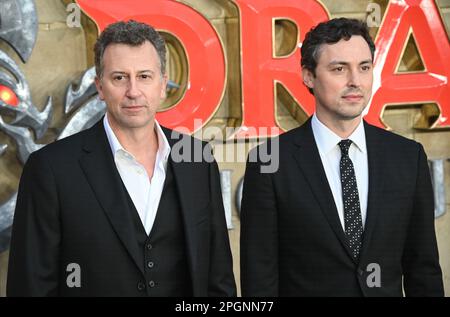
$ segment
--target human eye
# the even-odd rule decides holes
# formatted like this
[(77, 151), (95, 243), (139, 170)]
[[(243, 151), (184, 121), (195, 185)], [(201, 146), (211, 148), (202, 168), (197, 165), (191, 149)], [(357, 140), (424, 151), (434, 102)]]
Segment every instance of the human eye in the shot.
[(367, 64), (361, 66), (362, 71), (367, 71), (371, 70), (372, 66), (373, 65)]
[(335, 72), (340, 73), (338, 72), (343, 72), (345, 70), (344, 67), (345, 66), (336, 66), (332, 68), (332, 71)]
[(113, 80), (116, 82), (124, 82), (126, 80), (126, 76), (125, 76), (121, 74), (117, 74), (113, 76)]
[(144, 74), (140, 74), (138, 78), (139, 78), (139, 80), (146, 82), (148, 82), (152, 80), (152, 75), (147, 73), (142, 73)]

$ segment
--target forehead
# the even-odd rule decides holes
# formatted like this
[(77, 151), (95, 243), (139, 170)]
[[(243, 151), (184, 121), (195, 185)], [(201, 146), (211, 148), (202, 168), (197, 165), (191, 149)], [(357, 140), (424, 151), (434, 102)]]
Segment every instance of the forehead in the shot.
[(339, 42), (331, 44), (324, 44), (320, 46), (317, 64), (327, 64), (333, 61), (340, 61), (349, 63), (354, 62), (358, 63), (365, 60), (372, 60), (371, 52), (369, 46), (362, 36), (352, 36), (349, 40), (341, 39)]
[(150, 68), (152, 69), (159, 66), (159, 58), (155, 48), (149, 41), (145, 41), (144, 43), (138, 46), (134, 46), (118, 43), (114, 43), (107, 46), (103, 55), (103, 64), (105, 68), (111, 67), (115, 68), (142, 67)]

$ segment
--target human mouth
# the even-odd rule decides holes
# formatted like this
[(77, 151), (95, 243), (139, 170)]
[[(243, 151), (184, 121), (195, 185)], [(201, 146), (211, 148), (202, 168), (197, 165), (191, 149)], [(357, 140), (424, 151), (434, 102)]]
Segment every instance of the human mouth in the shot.
[(341, 97), (347, 101), (352, 102), (357, 102), (362, 100), (363, 98), (363, 96), (358, 94), (347, 94), (349, 95), (343, 95), (345, 96)]
[(145, 109), (145, 106), (137, 105), (133, 105), (131, 106), (124, 106), (122, 107), (125, 111), (130, 112), (137, 112), (143, 109), (144, 107)]

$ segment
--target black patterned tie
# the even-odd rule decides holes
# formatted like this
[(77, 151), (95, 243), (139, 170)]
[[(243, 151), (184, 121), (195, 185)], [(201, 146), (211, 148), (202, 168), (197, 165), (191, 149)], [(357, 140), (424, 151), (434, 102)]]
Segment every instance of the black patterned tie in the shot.
[(361, 249), (363, 228), (362, 223), (358, 190), (353, 164), (348, 154), (349, 149), (353, 141), (346, 139), (348, 140), (343, 140), (338, 144), (341, 149), (341, 154), (340, 167), (342, 191), (343, 198), (345, 230), (349, 243), (350, 249), (355, 259), (358, 259), (360, 250)]

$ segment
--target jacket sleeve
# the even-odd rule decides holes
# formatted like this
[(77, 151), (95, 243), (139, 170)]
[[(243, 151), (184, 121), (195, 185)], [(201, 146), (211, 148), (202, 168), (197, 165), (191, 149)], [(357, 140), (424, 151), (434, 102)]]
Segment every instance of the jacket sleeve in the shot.
[(32, 153), (25, 165), (21, 177), (13, 223), (9, 259), (7, 286), (7, 296), (54, 296), (58, 294), (60, 228), (59, 224), (57, 191), (55, 181), (50, 166), (43, 156), (38, 153)]
[[(279, 281), (278, 260), (278, 238), (276, 198), (271, 174), (262, 172), (261, 168), (262, 166), (259, 156), (254, 153), (249, 154), (247, 162), (244, 183), (242, 204), (241, 211), (241, 232), (240, 239), (241, 281), (242, 295), (246, 297), (271, 297), (279, 295), (278, 286)], [(258, 157), (252, 162), (252, 157)], [(258, 148), (251, 151), (258, 151)]]
[(427, 158), (421, 144), (418, 153), (418, 161), (416, 185), (414, 200), (413, 210), (407, 234), (407, 239), (403, 256), (404, 290), (406, 296), (443, 296), (444, 294), (441, 268), (439, 264), (439, 258), (434, 225), (434, 199), (430, 175), (427, 163)]
[(225, 217), (225, 213), (223, 205), (223, 201), (221, 191), (219, 170), (216, 162), (214, 160), (209, 166), (209, 170), (211, 190), (211, 221), (210, 260), (210, 267), (208, 287), (208, 296), (219, 297), (225, 297), (236, 296), (236, 286), (233, 271), (233, 263)]

